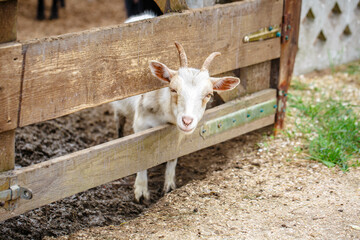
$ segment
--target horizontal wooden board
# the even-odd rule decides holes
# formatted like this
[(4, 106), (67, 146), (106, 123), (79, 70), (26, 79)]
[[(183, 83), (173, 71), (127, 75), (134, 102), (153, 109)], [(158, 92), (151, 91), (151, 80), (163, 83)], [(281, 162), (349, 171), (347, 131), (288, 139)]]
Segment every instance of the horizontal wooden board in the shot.
[(21, 44), (15, 43), (8, 43), (0, 45), (0, 110), (0, 132), (1, 132), (16, 128), (18, 123), (19, 105), (20, 96), (21, 92), (21, 84), (22, 62), (23, 59), (21, 51), (22, 51)]
[(227, 103), (206, 111), (203, 120), (193, 134), (187, 136), (181, 135), (175, 126), (164, 125), (115, 140), (80, 151), (45, 162), (24, 168), (0, 174), (0, 183), (10, 181), (24, 187), (30, 188), (33, 192), (33, 200), (20, 200), (16, 209), (11, 212), (0, 209), (0, 221), (18, 215), (27, 211), (94, 187), (154, 166), (164, 162), (190, 153), (274, 123), (274, 114), (221, 133), (205, 138), (200, 137), (200, 130), (202, 123), (229, 113), (271, 100), (276, 99), (276, 90), (268, 89)]
[(282, 13), (282, 1), (276, 0), (249, 0), (242, 2), (238, 2), (178, 13), (174, 13), (151, 19), (138, 22), (74, 33), (23, 43), (23, 51), (26, 56), (19, 127), (65, 115), (83, 109), (163, 87), (161, 83), (149, 74), (148, 64), (150, 60), (159, 60), (174, 69), (178, 69), (178, 57), (174, 41), (182, 43), (188, 55), (190, 66), (199, 68), (208, 54), (217, 50), (223, 54), (215, 60), (211, 68), (211, 74), (217, 74), (280, 57), (280, 42), (279, 38), (264, 41), (244, 44), (242, 40), (245, 35), (260, 28), (281, 23)]

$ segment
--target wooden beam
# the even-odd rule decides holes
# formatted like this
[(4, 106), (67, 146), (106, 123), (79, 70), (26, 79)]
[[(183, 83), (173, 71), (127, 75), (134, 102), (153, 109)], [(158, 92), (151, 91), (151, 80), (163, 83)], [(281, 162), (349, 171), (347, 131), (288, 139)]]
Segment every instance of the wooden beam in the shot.
[[(15, 159), (15, 130), (11, 130), (6, 132), (0, 133), (0, 172), (6, 171), (14, 169)], [(0, 191), (5, 189), (0, 189)]]
[(23, 44), (23, 52), (25, 56), (21, 107), (19, 123), (18, 127), (62, 116), (86, 108), (91, 107), (163, 87), (156, 79), (152, 77), (148, 68), (149, 59), (159, 60), (174, 69), (178, 69), (178, 57), (173, 41), (178, 41), (183, 44), (189, 58), (190, 65), (199, 68), (208, 54), (214, 51), (219, 51), (223, 54), (215, 60), (210, 71), (213, 75), (280, 57), (280, 42), (278, 38), (245, 45), (242, 40), (243, 36), (265, 26), (274, 25), (281, 23), (282, 9), (282, 1), (274, 0), (250, 0), (245, 2), (239, 2), (167, 15), (139, 22), (69, 34), (56, 37), (27, 42)]
[(290, 85), (296, 55), (298, 48), (298, 43), (300, 23), (301, 8), (302, 0), (284, 0), (284, 8), (282, 30), (282, 38), (281, 49), (280, 66), (278, 86), (278, 110), (276, 116), (275, 130), (275, 134), (284, 127), (284, 123), (286, 107), (287, 95), (288, 89)]
[(238, 110), (276, 99), (276, 90), (268, 89), (222, 105), (207, 111), (204, 116), (203, 120), (192, 135), (181, 135), (175, 126), (171, 125), (161, 126), (115, 140), (80, 151), (35, 165), (9, 172), (5, 174), (0, 174), (0, 183), (6, 181), (16, 181), (19, 186), (30, 188), (33, 193), (33, 200), (20, 200), (16, 209), (11, 212), (0, 209), (0, 221), (23, 213), (27, 211), (91, 188), (114, 180), (160, 164), (164, 162), (190, 153), (224, 141), (254, 130), (274, 123), (274, 114), (249, 122), (227, 131), (203, 138), (200, 135), (200, 130), (203, 123)]
[(6, 131), (16, 128), (18, 123), (19, 105), (20, 98), (21, 92), (21, 80), (23, 57), (21, 52), (22, 48), (21, 44), (17, 43), (8, 43), (4, 44), (0, 44), (0, 73), (1, 71), (0, 80), (0, 132)]
[[(4, 44), (0, 46), (0, 72), (2, 73), (0, 76), (0, 173), (6, 171), (14, 169), (15, 163), (15, 130), (8, 130), (13, 129), (17, 126), (19, 101), (20, 97), (21, 65), (21, 48), (16, 44)], [(0, 2), (0, 24), (1, 28), (0, 33), (0, 43), (10, 42), (16, 40), (16, 32), (17, 0), (8, 0), (10, 1)], [(3, 180), (0, 183), (0, 191), (9, 189), (11, 181)]]

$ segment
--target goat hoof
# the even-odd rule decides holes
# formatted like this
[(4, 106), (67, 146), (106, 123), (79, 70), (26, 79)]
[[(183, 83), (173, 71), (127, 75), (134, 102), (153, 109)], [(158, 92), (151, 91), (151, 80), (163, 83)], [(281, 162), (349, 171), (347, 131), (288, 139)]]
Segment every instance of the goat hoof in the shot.
[(144, 204), (150, 201), (150, 195), (149, 191), (147, 191), (143, 192), (145, 191), (139, 193), (135, 193), (135, 200), (137, 203)]
[(169, 184), (165, 184), (163, 189), (163, 193), (165, 194), (171, 192), (171, 191), (176, 189), (176, 187), (175, 183), (171, 183)]

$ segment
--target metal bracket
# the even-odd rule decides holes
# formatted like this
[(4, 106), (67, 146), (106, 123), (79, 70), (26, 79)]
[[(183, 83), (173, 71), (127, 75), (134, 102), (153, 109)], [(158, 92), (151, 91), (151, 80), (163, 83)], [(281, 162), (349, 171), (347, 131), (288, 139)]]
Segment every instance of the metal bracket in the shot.
[(253, 121), (270, 115), (275, 114), (277, 107), (276, 103), (277, 99), (273, 99), (250, 107), (249, 108), (241, 109), (237, 111), (209, 121), (205, 122), (200, 129), (200, 135), (204, 138), (229, 130)]
[(276, 26), (270, 26), (266, 28), (262, 28), (259, 30), (253, 33), (251, 33), (247, 35), (243, 38), (243, 42), (245, 43), (259, 41), (268, 39), (272, 38), (281, 37), (281, 29), (279, 26), (275, 25)]
[[(33, 195), (31, 190), (27, 188), (18, 186), (19, 185), (14, 185), (9, 188), (9, 189), (2, 191), (0, 191), (0, 206), (4, 206), (9, 205), (5, 203), (15, 200), (19, 199), (22, 199), (28, 200), (32, 199)], [(13, 210), (9, 208), (11, 207), (4, 207), (9, 209), (7, 210)]]

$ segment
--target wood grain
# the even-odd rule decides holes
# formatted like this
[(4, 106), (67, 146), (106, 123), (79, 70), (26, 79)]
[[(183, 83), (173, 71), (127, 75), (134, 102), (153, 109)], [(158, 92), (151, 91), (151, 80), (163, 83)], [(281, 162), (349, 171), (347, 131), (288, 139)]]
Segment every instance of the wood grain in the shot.
[(0, 33), (0, 43), (15, 41), (16, 39), (17, 33), (16, 35), (17, 23), (16, 19), (17, 17), (17, 0), (9, 0), (5, 1), (0, 1), (0, 24), (1, 28)]
[[(282, 26), (282, 39), (281, 50), (280, 65), (278, 87), (278, 110), (276, 115), (275, 134), (276, 134), (278, 130), (283, 129), (286, 112), (287, 93), (290, 86), (295, 60), (296, 54), (298, 49), (298, 45), (300, 22), (301, 8), (302, 0), (284, 0), (284, 11), (283, 13), (285, 22)], [(284, 35), (288, 38), (286, 40)]]
[[(0, 174), (0, 182), (16, 180), (19, 185), (32, 189), (34, 196), (32, 200), (20, 200), (16, 209), (12, 212), (0, 210), (0, 221), (63, 198), (88, 189), (160, 164), (164, 162), (190, 153), (224, 141), (254, 130), (274, 123), (274, 114), (230, 130), (203, 139), (199, 133), (202, 123), (201, 122), (193, 135), (182, 136), (174, 125), (161, 126), (141, 132), (64, 156), (38, 164), (9, 172), (5, 174)], [(268, 89), (222, 105), (207, 111), (202, 121), (207, 121), (229, 113), (255, 105), (269, 100), (276, 99), (276, 90)]]
[(21, 92), (21, 82), (22, 64), (23, 60), (21, 44), (17, 43), (7, 43), (5, 44), (0, 44), (0, 109), (0, 132), (1, 132), (16, 128), (18, 123), (19, 105), (20, 96)]
[(179, 13), (169, 14), (156, 18), (139, 22), (75, 33), (24, 43), (23, 49), (26, 53), (23, 92), (20, 116), (19, 127), (65, 115), (83, 109), (163, 87), (159, 81), (152, 77), (148, 68), (149, 60), (159, 60), (174, 69), (178, 69), (178, 58), (174, 43), (175, 39), (183, 44), (189, 58), (190, 66), (199, 68), (208, 54), (214, 51), (219, 51), (223, 54), (215, 60), (210, 70), (213, 75), (280, 57), (280, 39), (274, 39), (245, 45), (242, 41), (243, 36), (262, 27), (281, 23), (282, 1), (274, 0), (251, 0), (243, 2), (238, 2)]
[(233, 71), (232, 76), (236, 76), (240, 78), (241, 83), (233, 90), (220, 93), (219, 94), (223, 101), (227, 102), (233, 100), (237, 98), (245, 95), (270, 88), (271, 61), (267, 61), (265, 62), (256, 64), (243, 68)]
[[(15, 133), (14, 129), (9, 131), (0, 133), (0, 172), (6, 171), (14, 169), (15, 161)], [(5, 189), (3, 189), (2, 190), (0, 186), (0, 191)]]
[[(2, 73), (0, 76), (0, 172), (6, 171), (14, 169), (15, 161), (15, 130), (8, 130), (10, 129), (14, 129), (17, 125), (20, 94), (21, 70), (22, 68), (21, 45), (14, 43), (7, 44), (0, 44), (0, 72)], [(17, 0), (10, 0), (5, 2), (0, 2), (0, 24), (1, 28), (0, 33), (0, 43), (3, 43), (16, 40), (16, 26), (17, 4)], [(8, 181), (0, 181), (0, 191), (8, 189), (10, 186)]]

